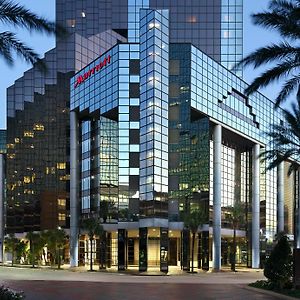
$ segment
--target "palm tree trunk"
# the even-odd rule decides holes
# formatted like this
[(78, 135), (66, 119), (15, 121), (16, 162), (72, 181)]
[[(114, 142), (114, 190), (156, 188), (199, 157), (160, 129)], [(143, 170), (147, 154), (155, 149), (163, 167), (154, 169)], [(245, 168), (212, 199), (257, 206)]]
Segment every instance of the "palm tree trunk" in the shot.
[(61, 265), (61, 261), (60, 252), (60, 248), (58, 248), (58, 269), (60, 269)]
[(94, 239), (90, 238), (90, 271), (93, 271), (93, 267), (92, 254), (93, 253), (92, 248), (92, 244), (93, 240)]
[(233, 257), (231, 267), (232, 271), (234, 271), (235, 273), (236, 269), (236, 228), (234, 227), (233, 245)]
[(194, 271), (194, 252), (195, 238), (195, 232), (193, 232), (192, 235), (192, 259), (191, 257), (192, 261), (192, 274)]

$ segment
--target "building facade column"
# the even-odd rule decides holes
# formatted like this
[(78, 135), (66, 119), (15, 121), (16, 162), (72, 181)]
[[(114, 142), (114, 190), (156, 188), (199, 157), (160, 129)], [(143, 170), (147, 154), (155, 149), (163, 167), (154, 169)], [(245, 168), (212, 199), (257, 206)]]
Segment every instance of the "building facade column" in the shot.
[(4, 154), (0, 154), (0, 262), (3, 263), (4, 249), (4, 199), (5, 195), (4, 182), (5, 177), (4, 166), (5, 158)]
[(76, 112), (72, 111), (70, 113), (70, 267), (77, 267), (78, 263), (79, 225), (79, 152), (78, 148), (79, 136), (79, 129), (78, 118)]
[(277, 170), (277, 233), (283, 232), (284, 230), (284, 162), (282, 162), (278, 165)]
[(213, 269), (217, 271), (221, 269), (221, 166), (222, 144), (222, 129), (221, 125), (215, 125), (213, 132)]
[(260, 144), (254, 144), (252, 151), (252, 165), (253, 163), (252, 170), (252, 268), (259, 268), (260, 264), (260, 162), (259, 158), (260, 150)]

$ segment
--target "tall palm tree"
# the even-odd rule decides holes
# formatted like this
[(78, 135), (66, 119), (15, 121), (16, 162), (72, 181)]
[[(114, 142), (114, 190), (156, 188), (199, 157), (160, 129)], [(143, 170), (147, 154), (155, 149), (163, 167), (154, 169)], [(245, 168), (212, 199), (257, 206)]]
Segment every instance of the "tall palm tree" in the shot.
[(81, 225), (82, 229), (86, 231), (89, 238), (90, 244), (90, 271), (93, 271), (93, 241), (96, 235), (97, 236), (102, 236), (104, 231), (102, 226), (100, 223), (100, 218), (94, 217), (89, 217), (91, 218), (83, 219), (82, 218)]
[[(40, 17), (23, 6), (8, 0), (0, 0), (0, 23), (4, 26), (13, 26), (16, 28), (22, 28), (27, 30), (30, 32), (39, 32), (59, 36), (61, 37), (66, 35), (66, 30), (61, 26), (44, 18)], [(15, 33), (10, 31), (0, 32), (0, 54), (9, 64), (13, 64), (13, 53), (15, 53), (31, 64), (37, 63), (41, 70), (46, 70), (46, 66), (37, 53), (25, 43), (19, 39)]]
[(191, 258), (192, 264), (191, 271), (193, 274), (194, 270), (194, 251), (196, 234), (198, 230), (199, 226), (201, 226), (205, 223), (207, 219), (204, 210), (196, 209), (187, 214), (186, 215), (184, 218), (184, 224), (187, 229), (189, 229), (192, 235), (192, 251)]
[(268, 10), (252, 15), (253, 23), (265, 28), (277, 31), (284, 40), (277, 44), (273, 44), (258, 49), (241, 60), (235, 67), (243, 67), (251, 65), (255, 68), (269, 64), (273, 64), (270, 68), (266, 70), (260, 75), (246, 88), (245, 93), (249, 95), (260, 88), (265, 87), (271, 83), (282, 79), (284, 83), (278, 95), (275, 100), (275, 107), (278, 107), (293, 91), (299, 91), (300, 77), (300, 46), (296, 43), (300, 37), (300, 0), (270, 0)]
[(233, 230), (233, 250), (231, 262), (231, 270), (235, 272), (236, 270), (236, 245), (237, 247), (236, 238), (236, 230), (237, 230), (239, 226), (243, 224), (245, 219), (245, 208), (244, 204), (240, 201), (235, 201), (234, 205), (230, 208), (230, 213), (226, 215), (226, 218), (232, 226)]

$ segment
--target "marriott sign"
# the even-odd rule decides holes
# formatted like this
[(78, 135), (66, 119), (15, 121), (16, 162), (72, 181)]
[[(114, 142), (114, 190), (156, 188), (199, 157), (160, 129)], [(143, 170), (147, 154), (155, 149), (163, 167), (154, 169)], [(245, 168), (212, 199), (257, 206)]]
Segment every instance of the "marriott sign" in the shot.
[(90, 69), (85, 73), (82, 75), (78, 75), (76, 78), (75, 85), (74, 83), (74, 88), (76, 88), (85, 81), (97, 72), (98, 72), (104, 67), (109, 64), (111, 60), (111, 56), (109, 55), (106, 57), (105, 57), (103, 61), (98, 64), (94, 67)]

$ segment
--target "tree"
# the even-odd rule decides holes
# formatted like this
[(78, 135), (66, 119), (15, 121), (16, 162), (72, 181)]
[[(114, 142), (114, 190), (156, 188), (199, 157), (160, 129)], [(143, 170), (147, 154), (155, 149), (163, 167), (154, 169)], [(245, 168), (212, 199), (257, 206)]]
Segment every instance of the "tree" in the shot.
[(94, 217), (88, 217), (90, 218), (82, 219), (81, 224), (82, 229), (86, 231), (89, 238), (90, 244), (90, 271), (93, 271), (93, 257), (92, 259), (93, 253), (93, 241), (96, 235), (101, 236), (103, 235), (103, 231), (104, 231), (102, 226), (100, 223), (100, 218)]
[(277, 31), (283, 39), (281, 43), (269, 45), (258, 49), (241, 60), (236, 66), (237, 67), (252, 65), (256, 68), (273, 62), (273, 66), (265, 71), (259, 76), (246, 88), (245, 93), (249, 95), (261, 88), (266, 86), (281, 79), (285, 80), (281, 90), (278, 95), (275, 101), (276, 108), (294, 91), (299, 91), (300, 76), (299, 72), (300, 62), (300, 47), (296, 44), (300, 37), (300, 2), (297, 0), (270, 0), (268, 10), (252, 15), (253, 23), (265, 28)]
[(281, 235), (278, 240), (269, 257), (266, 261), (264, 272), (264, 274), (275, 287), (281, 290), (286, 284), (290, 282), (293, 274), (293, 259), (291, 249), (288, 240), (287, 236)]
[(234, 235), (233, 236), (233, 254), (231, 258), (231, 270), (235, 272), (236, 270), (236, 244), (236, 231), (240, 225), (244, 224), (245, 208), (243, 203), (239, 201), (235, 201), (234, 205), (230, 208), (230, 213), (226, 214), (226, 218), (228, 222), (229, 221), (232, 226)]
[(27, 242), (23, 241), (24, 240), (19, 240), (17, 244), (16, 245), (15, 249), (16, 257), (17, 261), (21, 262), (22, 256), (25, 259), (27, 255), (26, 256), (27, 252), (27, 246), (28, 246)]
[[(8, 0), (0, 0), (0, 22), (5, 26), (13, 26), (16, 28), (23, 28), (31, 32), (37, 32), (55, 35), (61, 37), (66, 36), (66, 30), (62, 27), (44, 18), (40, 17), (23, 6)], [(18, 39), (15, 33), (8, 31), (4, 31), (0, 33), (0, 54), (11, 66), (13, 63), (13, 53), (15, 53), (31, 64), (37, 63), (41, 70), (46, 70), (46, 67), (44, 63), (36, 52), (22, 41)]]
[(63, 250), (66, 244), (66, 235), (64, 230), (60, 228), (49, 230), (43, 232), (43, 235), (47, 248), (51, 254), (53, 259), (51, 259), (51, 264), (54, 264), (56, 261), (59, 270), (61, 266), (61, 250)]
[(14, 265), (16, 249), (18, 242), (19, 244), (19, 239), (15, 237), (15, 235), (11, 233), (8, 237), (5, 238), (4, 242), (6, 251), (11, 252), (12, 256), (12, 261), (11, 265), (13, 266)]
[(39, 256), (45, 244), (44, 240), (41, 234), (37, 232), (33, 232), (31, 231), (26, 234), (26, 239), (29, 240), (30, 252), (30, 259), (32, 266), (32, 268), (35, 268), (36, 260)]
[(200, 210), (199, 208), (194, 210), (193, 210), (189, 213), (186, 214), (184, 218), (184, 224), (187, 229), (191, 232), (192, 236), (192, 252), (191, 256), (192, 264), (192, 269), (191, 271), (193, 274), (194, 270), (194, 254), (195, 240), (196, 234), (198, 230), (199, 226), (201, 226), (206, 222), (207, 218), (206, 214), (205, 214), (204, 210)]

